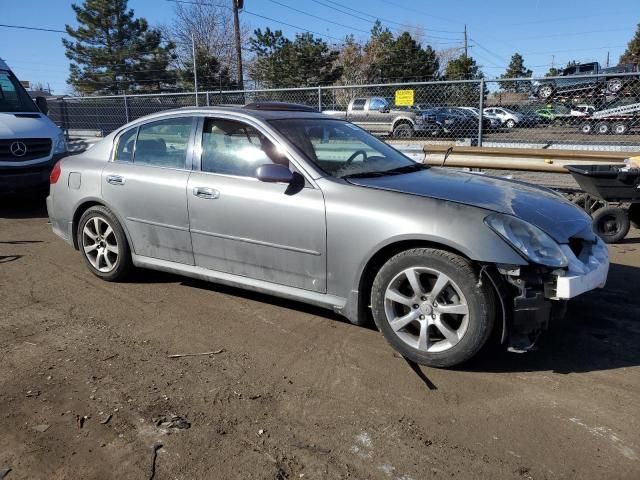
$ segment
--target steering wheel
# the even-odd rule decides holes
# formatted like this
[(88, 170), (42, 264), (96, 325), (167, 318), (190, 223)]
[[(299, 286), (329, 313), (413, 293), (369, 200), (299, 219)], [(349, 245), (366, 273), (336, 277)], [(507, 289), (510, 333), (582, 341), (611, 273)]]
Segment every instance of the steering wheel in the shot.
[(352, 163), (355, 158), (359, 155), (363, 155), (363, 161), (367, 161), (367, 152), (361, 149), (356, 151), (347, 159), (346, 163), (347, 165)]

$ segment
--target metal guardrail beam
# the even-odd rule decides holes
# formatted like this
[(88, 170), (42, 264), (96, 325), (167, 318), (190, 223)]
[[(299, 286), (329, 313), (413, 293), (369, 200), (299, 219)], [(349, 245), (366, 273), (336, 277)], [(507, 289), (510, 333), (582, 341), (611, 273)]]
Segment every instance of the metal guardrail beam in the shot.
[[(634, 154), (622, 152), (606, 152), (590, 151), (502, 148), (466, 147), (455, 147), (444, 165), (451, 167), (531, 171), (533, 172), (570, 173), (565, 169), (565, 165), (583, 165), (596, 163), (611, 164), (619, 164)], [(426, 145), (423, 147), (424, 157), (423, 163), (434, 165), (441, 165), (448, 146)]]

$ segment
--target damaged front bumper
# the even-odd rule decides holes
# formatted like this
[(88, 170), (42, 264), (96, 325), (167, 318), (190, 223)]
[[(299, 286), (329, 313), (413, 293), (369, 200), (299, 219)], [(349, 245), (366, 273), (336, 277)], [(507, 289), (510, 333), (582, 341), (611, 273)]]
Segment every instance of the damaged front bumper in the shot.
[(509, 351), (522, 352), (533, 349), (541, 332), (547, 329), (552, 319), (564, 317), (568, 300), (593, 289), (605, 287), (609, 268), (608, 249), (602, 240), (596, 237), (593, 241), (582, 240), (578, 246), (562, 245), (562, 249), (569, 261), (568, 267), (554, 270), (541, 266), (520, 267), (505, 265), (498, 265), (499, 280), (492, 279), (500, 298), (503, 312), (503, 329), (502, 342), (508, 344)]

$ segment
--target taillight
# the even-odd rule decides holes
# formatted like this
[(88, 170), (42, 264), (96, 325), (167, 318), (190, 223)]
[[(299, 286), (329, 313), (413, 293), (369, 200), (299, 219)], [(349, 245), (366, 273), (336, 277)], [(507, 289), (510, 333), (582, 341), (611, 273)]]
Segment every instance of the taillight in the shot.
[(55, 184), (58, 180), (60, 178), (61, 172), (61, 160), (60, 160), (55, 163), (55, 164), (50, 174), (50, 184)]

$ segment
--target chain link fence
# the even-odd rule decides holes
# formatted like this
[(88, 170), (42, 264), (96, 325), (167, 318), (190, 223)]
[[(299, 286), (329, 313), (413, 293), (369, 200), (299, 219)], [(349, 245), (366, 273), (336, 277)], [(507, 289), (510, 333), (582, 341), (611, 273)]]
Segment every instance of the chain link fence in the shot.
[(500, 147), (630, 151), (640, 150), (640, 73), (612, 72), (607, 74), (571, 75), (533, 79), (450, 81), (374, 85), (348, 85), (301, 88), (91, 97), (52, 97), (48, 99), (50, 118), (67, 132), (105, 135), (126, 123), (155, 112), (189, 106), (243, 105), (260, 101), (290, 102), (311, 106), (333, 116), (348, 119), (377, 135), (389, 138), (399, 137), (406, 141)]

